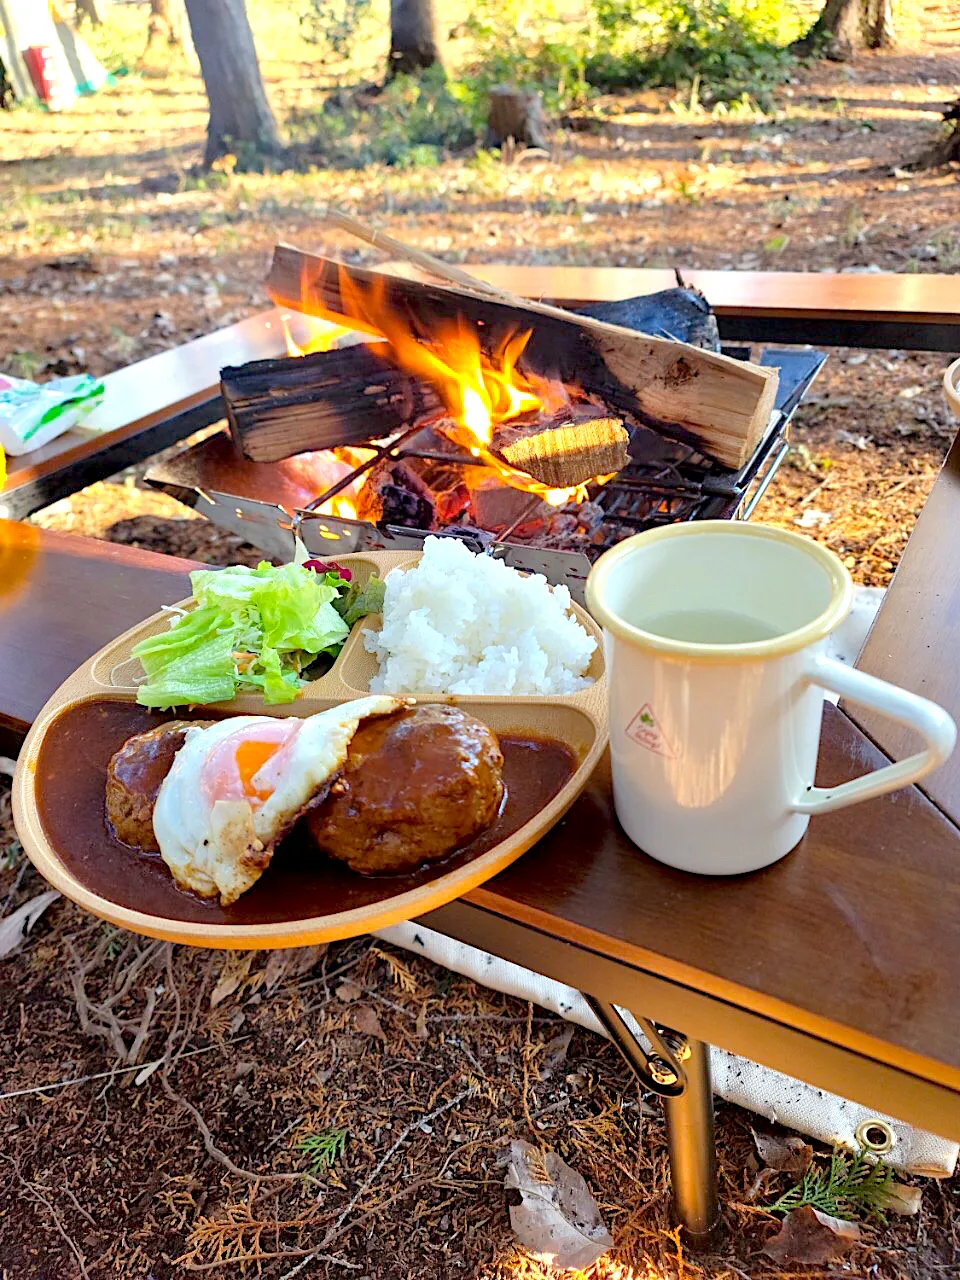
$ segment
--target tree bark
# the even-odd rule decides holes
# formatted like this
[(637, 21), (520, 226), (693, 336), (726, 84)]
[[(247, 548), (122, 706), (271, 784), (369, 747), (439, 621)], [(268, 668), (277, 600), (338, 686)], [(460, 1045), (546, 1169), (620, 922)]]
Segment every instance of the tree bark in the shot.
[(76, 25), (79, 27), (82, 17), (86, 16), (95, 27), (101, 25), (101, 20), (97, 5), (96, 0), (76, 0)]
[(806, 35), (791, 47), (797, 54), (821, 54), (837, 60), (849, 58), (855, 49), (892, 47), (896, 41), (892, 12), (892, 0), (827, 0), (825, 5), (814, 25)]
[(182, 32), (183, 11), (182, 0), (151, 0), (151, 5), (147, 41), (144, 56), (149, 52), (155, 41), (162, 40), (169, 46), (183, 47)]
[(245, 163), (249, 152), (259, 156), (279, 153), (282, 149), (277, 124), (265, 93), (252, 34), (245, 10), (245, 0), (185, 0), (193, 42), (199, 59), (210, 108), (207, 144), (204, 162), (208, 166), (221, 155), (235, 153)]
[(436, 17), (433, 0), (391, 0), (391, 44), (387, 76), (388, 81), (399, 74), (416, 74), (430, 67), (440, 64)]
[(894, 47), (896, 43), (896, 33), (893, 19), (892, 0), (865, 0), (865, 13), (864, 22), (867, 46), (871, 48), (885, 48)]
[(523, 146), (549, 150), (542, 100), (534, 91), (519, 89), (513, 85), (498, 85), (490, 89), (488, 115), (488, 144), (494, 146), (501, 146), (508, 138)]

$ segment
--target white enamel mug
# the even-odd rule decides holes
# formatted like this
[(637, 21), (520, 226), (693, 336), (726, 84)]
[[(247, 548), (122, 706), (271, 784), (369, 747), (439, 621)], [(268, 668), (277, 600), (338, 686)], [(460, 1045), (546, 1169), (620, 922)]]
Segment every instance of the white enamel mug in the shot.
[[(616, 814), (626, 834), (647, 854), (674, 867), (702, 874), (730, 875), (757, 870), (783, 857), (802, 840), (811, 814), (828, 812), (906, 786), (927, 775), (948, 757), (957, 738), (954, 722), (944, 710), (929, 701), (831, 659), (822, 652), (824, 640), (850, 611), (854, 591), (849, 574), (834, 553), (801, 535), (758, 524), (710, 521), (664, 527), (627, 539), (599, 558), (585, 588), (588, 607), (604, 629), (610, 696), (610, 741)], [(915, 727), (927, 744), (919, 753), (828, 790), (813, 786), (825, 689)]]

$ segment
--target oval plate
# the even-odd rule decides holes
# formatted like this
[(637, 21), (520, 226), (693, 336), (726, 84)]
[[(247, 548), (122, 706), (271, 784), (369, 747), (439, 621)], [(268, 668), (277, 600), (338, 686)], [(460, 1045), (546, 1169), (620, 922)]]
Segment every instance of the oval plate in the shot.
[[(355, 936), (425, 914), (480, 885), (522, 855), (563, 816), (588, 782), (607, 742), (606, 685), (600, 629), (584, 609), (572, 605), (578, 620), (599, 642), (589, 673), (595, 684), (575, 694), (548, 698), (487, 696), (422, 698), (459, 705), (505, 738), (509, 801), (502, 817), (503, 836), (493, 844), (479, 836), (476, 845), (412, 875), (364, 878), (291, 836), (279, 848), (273, 864), (261, 880), (229, 908), (178, 890), (159, 857), (141, 854), (114, 840), (105, 821), (104, 792), (107, 760), (128, 736), (181, 713), (155, 713), (136, 705), (137, 662), (130, 655), (135, 643), (169, 626), (170, 612), (160, 612), (104, 647), (64, 682), (41, 711), (20, 752), (13, 790), (14, 821), (25, 851), (46, 880), (83, 908), (119, 926), (154, 937), (208, 947), (268, 948), (310, 944)], [(258, 696), (244, 695), (213, 709), (217, 716), (239, 714), (306, 715), (366, 694), (377, 663), (363, 647), (361, 631), (377, 622), (368, 618), (357, 623), (329, 673), (307, 685), (295, 703), (267, 707)], [(559, 740), (573, 754), (565, 771), (526, 770), (526, 783), (519, 765), (523, 739)], [(418, 552), (369, 552), (339, 559), (361, 578), (417, 564)], [(509, 787), (509, 768), (515, 768), (516, 785)]]

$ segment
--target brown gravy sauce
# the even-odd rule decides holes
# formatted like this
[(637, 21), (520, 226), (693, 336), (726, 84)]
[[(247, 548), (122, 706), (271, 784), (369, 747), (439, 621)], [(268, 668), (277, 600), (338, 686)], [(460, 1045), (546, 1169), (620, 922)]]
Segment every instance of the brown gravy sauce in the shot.
[[(120, 906), (163, 917), (214, 924), (258, 924), (300, 919), (366, 907), (430, 881), (474, 859), (514, 833), (547, 804), (573, 776), (579, 764), (574, 750), (558, 740), (510, 733), (498, 734), (503, 756), (506, 799), (495, 822), (466, 847), (442, 861), (412, 874), (365, 878), (316, 850), (302, 823), (279, 845), (270, 868), (254, 887), (228, 908), (178, 889), (159, 855), (143, 854), (121, 843), (109, 830), (104, 806), (108, 760), (126, 739), (174, 717), (132, 704), (105, 699), (80, 703), (64, 711), (50, 727), (38, 757), (35, 784), (39, 817), (49, 842), (64, 864), (87, 888)], [(210, 712), (179, 713), (178, 719), (210, 719)]]

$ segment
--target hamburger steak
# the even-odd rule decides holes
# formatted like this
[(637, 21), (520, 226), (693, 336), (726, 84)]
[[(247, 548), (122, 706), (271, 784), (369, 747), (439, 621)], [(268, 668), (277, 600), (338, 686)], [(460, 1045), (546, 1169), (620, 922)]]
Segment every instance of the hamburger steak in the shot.
[(106, 811), (108, 820), (118, 839), (128, 845), (145, 851), (160, 852), (153, 827), (153, 814), (158, 792), (171, 767), (176, 753), (183, 744), (188, 729), (208, 727), (212, 721), (186, 721), (174, 720), (129, 738), (112, 757), (107, 768), (106, 795)]
[(496, 819), (504, 793), (502, 774), (503, 758), (496, 736), (490, 729), (458, 708), (446, 705), (423, 705), (362, 724), (351, 743), (343, 770), (326, 800), (305, 818), (318, 846), (362, 875), (406, 872), (446, 856), (465, 845)]

